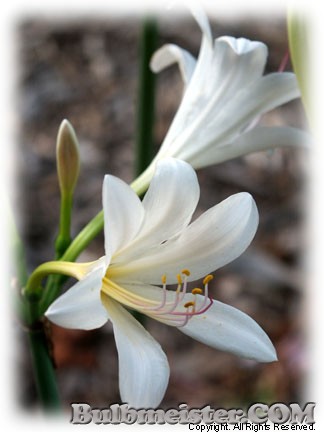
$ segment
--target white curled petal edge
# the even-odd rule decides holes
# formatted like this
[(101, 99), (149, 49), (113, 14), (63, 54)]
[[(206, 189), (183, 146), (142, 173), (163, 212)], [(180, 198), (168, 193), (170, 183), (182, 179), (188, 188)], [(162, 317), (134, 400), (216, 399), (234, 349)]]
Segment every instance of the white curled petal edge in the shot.
[(187, 51), (181, 48), (174, 44), (166, 44), (156, 51), (153, 55), (150, 64), (150, 66), (153, 72), (157, 73), (170, 66), (177, 62), (182, 78), (186, 87), (190, 81), (195, 68), (196, 63), (196, 59)]

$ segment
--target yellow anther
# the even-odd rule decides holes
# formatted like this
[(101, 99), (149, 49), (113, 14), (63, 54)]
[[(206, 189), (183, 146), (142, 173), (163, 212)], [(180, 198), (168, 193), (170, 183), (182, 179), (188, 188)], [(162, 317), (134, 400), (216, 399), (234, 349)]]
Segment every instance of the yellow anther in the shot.
[(182, 279), (180, 274), (177, 274), (177, 276), (178, 284), (181, 285), (182, 283)]
[(162, 283), (163, 285), (166, 284), (166, 279), (167, 281), (166, 275), (163, 275), (161, 278)]
[(202, 294), (203, 292), (204, 291), (200, 288), (195, 288), (193, 289), (192, 290), (192, 294)]
[(183, 305), (185, 306), (183, 307), (188, 308), (192, 306), (195, 306), (195, 302), (191, 301), (188, 302)]
[(210, 274), (211, 275), (207, 275), (203, 280), (203, 284), (205, 285), (209, 283), (214, 277), (214, 276)]
[(190, 276), (190, 271), (187, 269), (183, 269), (181, 273), (187, 276)]

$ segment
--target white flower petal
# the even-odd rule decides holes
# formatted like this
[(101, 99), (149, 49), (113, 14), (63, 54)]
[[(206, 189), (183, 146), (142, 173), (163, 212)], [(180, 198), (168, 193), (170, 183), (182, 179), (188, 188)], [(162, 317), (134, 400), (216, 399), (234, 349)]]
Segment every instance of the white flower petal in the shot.
[(213, 59), (208, 75), (209, 87), (209, 100), (205, 110), (211, 110), (211, 105), (215, 112), (229, 100), (236, 97), (236, 94), (248, 85), (261, 77), (263, 73), (268, 53), (267, 47), (263, 43), (242, 38), (237, 39), (229, 36), (224, 36), (215, 40)]
[(150, 249), (156, 246), (177, 234), (189, 224), (199, 199), (199, 186), (196, 174), (192, 167), (183, 161), (170, 158), (158, 161), (155, 173), (148, 190), (145, 195), (142, 203), (145, 211), (144, 219), (141, 228), (136, 237), (122, 252), (113, 258), (113, 263), (121, 265), (134, 259), (138, 259), (142, 253), (148, 254)]
[(191, 318), (186, 326), (179, 328), (180, 331), (205, 344), (217, 349), (235, 354), (239, 356), (244, 357), (262, 362), (271, 362), (277, 360), (276, 352), (270, 340), (266, 334), (254, 320), (244, 313), (230, 306), (214, 300), (213, 304), (207, 312), (201, 315), (197, 315)]
[(248, 247), (254, 236), (258, 225), (258, 212), (253, 198), (247, 193), (240, 193), (230, 197), (207, 211), (191, 224), (176, 238), (168, 241), (151, 251), (145, 256), (126, 265), (119, 269), (111, 269), (111, 277), (130, 282), (140, 281), (146, 283), (161, 284), (161, 276), (165, 274), (169, 283), (177, 283), (176, 275), (185, 268), (189, 269), (191, 273), (189, 280), (195, 280), (200, 278), (235, 259)]
[(190, 123), (201, 110), (204, 103), (206, 103), (206, 88), (209, 88), (207, 77), (213, 57), (213, 44), (211, 32), (207, 17), (200, 5), (196, 2), (190, 2), (189, 8), (197, 21), (203, 33), (202, 40), (200, 48), (199, 55), (188, 86), (183, 96), (181, 103), (162, 145), (159, 152), (159, 156), (174, 155), (167, 152), (174, 140), (181, 132), (186, 125)]
[(245, 87), (223, 106), (221, 110), (210, 109), (208, 114), (200, 118), (200, 123), (197, 121), (192, 123), (191, 127), (184, 130), (173, 147), (174, 156), (186, 160), (191, 163), (199, 152), (208, 151), (211, 147), (223, 145), (232, 140), (255, 118), (291, 100), (300, 96), (300, 93), (295, 75), (291, 73), (272, 73), (256, 81)]
[[(215, 300), (213, 300), (213, 304), (205, 313), (192, 316), (184, 327), (181, 327), (181, 319), (179, 330), (199, 341), (217, 349), (236, 354), (240, 356), (257, 360), (263, 362), (276, 361), (276, 352), (269, 338), (257, 323), (247, 315), (237, 309)], [(124, 284), (123, 287), (132, 293), (157, 302), (162, 300), (163, 292), (161, 288), (156, 286), (140, 284)], [(198, 312), (200, 305), (205, 304), (203, 295), (187, 293), (172, 312), (185, 312), (184, 304), (189, 301), (196, 300), (196, 309)], [(177, 325), (172, 319), (171, 314), (161, 314), (159, 310), (155, 311), (146, 309), (140, 311), (151, 317), (166, 324)], [(166, 290), (166, 298), (170, 305), (176, 301), (176, 292), (171, 290)], [(167, 310), (173, 308), (170, 306), (163, 309)]]
[(151, 336), (134, 317), (115, 301), (103, 295), (103, 301), (107, 309), (113, 325), (119, 360), (119, 382), (121, 398), (123, 402), (134, 408), (154, 408), (158, 406), (164, 395), (168, 384), (169, 374), (169, 367), (167, 359), (159, 344)]
[(105, 237), (105, 249), (107, 257), (109, 257), (133, 240), (140, 228), (144, 217), (144, 210), (141, 202), (139, 198), (129, 185), (118, 178), (107, 174), (104, 179), (103, 188), (104, 229)]
[(102, 284), (102, 279), (106, 268), (103, 260), (98, 260), (98, 267), (91, 272), (83, 279), (70, 288), (62, 295), (55, 300), (46, 311), (45, 315), (49, 320), (58, 325), (67, 328), (74, 329), (91, 330), (103, 326), (109, 318), (106, 310), (103, 306), (100, 297), (100, 292)]
[(239, 55), (246, 54), (250, 52), (254, 52), (258, 50), (261, 50), (262, 61), (263, 65), (265, 63), (268, 52), (266, 45), (261, 42), (257, 41), (251, 41), (245, 38), (236, 38), (228, 36), (223, 36), (216, 39), (215, 43), (221, 41), (225, 41), (232, 47), (233, 51)]
[(209, 23), (208, 18), (202, 6), (197, 1), (189, 0), (187, 2), (188, 9), (189, 8), (191, 13), (197, 22), (203, 34), (203, 37), (207, 39), (211, 44), (212, 42), (212, 35)]
[(192, 160), (192, 164), (197, 168), (207, 166), (213, 164), (218, 163), (251, 153), (271, 149), (278, 147), (307, 147), (311, 141), (309, 134), (299, 129), (288, 127), (258, 127), (238, 136), (233, 142), (220, 146), (212, 146), (205, 151), (203, 151), (195, 156)]
[(156, 51), (151, 59), (150, 66), (153, 72), (157, 73), (175, 63), (178, 63), (182, 78), (186, 86), (189, 83), (195, 68), (196, 63), (196, 59), (187, 51), (173, 44), (166, 44)]
[[(267, 56), (267, 48), (262, 42), (253, 42), (243, 38), (237, 39), (227, 36), (216, 39), (214, 49), (206, 45), (203, 66), (199, 65), (201, 70), (195, 73), (189, 85), (176, 115), (159, 153), (162, 157), (168, 153), (178, 157), (179, 150), (184, 145), (193, 147), (197, 153), (199, 147), (193, 137), (198, 133), (204, 136), (204, 128), (217, 119), (217, 114), (223, 110), (225, 104), (229, 101), (235, 100), (238, 93), (247, 86), (261, 77), (263, 72)], [(218, 126), (213, 128), (213, 137), (217, 136)]]
[[(237, 96), (238, 97), (223, 108), (225, 112), (224, 117), (231, 119), (230, 125), (223, 128), (224, 131), (232, 127), (237, 128), (239, 123), (243, 126), (248, 123), (254, 118), (259, 115), (269, 111), (300, 96), (300, 92), (296, 77), (293, 73), (285, 73), (280, 72), (267, 75), (245, 87)], [(233, 116), (234, 114), (239, 117), (234, 119)]]

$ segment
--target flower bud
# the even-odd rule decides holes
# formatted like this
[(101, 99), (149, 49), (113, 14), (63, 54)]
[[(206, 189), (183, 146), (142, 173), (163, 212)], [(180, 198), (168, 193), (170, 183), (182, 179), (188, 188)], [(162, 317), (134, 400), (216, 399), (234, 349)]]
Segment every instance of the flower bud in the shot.
[(79, 148), (77, 137), (73, 128), (69, 121), (65, 119), (62, 122), (59, 129), (57, 139), (56, 155), (57, 159), (57, 170), (61, 193), (69, 195), (73, 193), (76, 182), (78, 178), (80, 165)]

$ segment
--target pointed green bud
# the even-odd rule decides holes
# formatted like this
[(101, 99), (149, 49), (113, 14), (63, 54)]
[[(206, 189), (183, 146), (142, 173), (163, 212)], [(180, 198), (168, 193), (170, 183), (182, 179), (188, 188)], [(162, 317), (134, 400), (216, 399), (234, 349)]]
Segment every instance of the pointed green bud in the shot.
[(80, 164), (79, 149), (78, 141), (74, 130), (72, 126), (67, 120), (63, 120), (58, 131), (56, 152), (57, 160), (57, 169), (61, 195), (59, 231), (55, 244), (56, 254), (56, 258), (59, 259), (64, 253), (71, 242), (70, 230), (71, 228), (71, 216), (73, 196), (74, 189), (79, 175)]
[(62, 195), (72, 195), (79, 175), (80, 164), (79, 147), (78, 140), (74, 129), (68, 120), (64, 119), (61, 124), (58, 132), (56, 152), (57, 160), (57, 169), (59, 182)]

